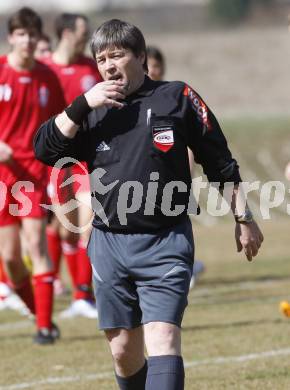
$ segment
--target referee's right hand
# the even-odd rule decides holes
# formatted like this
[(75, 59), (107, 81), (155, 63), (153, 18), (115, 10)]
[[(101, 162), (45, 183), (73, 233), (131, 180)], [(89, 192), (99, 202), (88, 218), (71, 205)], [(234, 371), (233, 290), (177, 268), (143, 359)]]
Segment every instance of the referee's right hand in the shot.
[(88, 91), (84, 95), (86, 99), (88, 104), (92, 109), (104, 106), (114, 107), (119, 108), (123, 108), (124, 104), (117, 100), (121, 100), (125, 99), (125, 85), (122, 81), (114, 80), (109, 80), (98, 83)]

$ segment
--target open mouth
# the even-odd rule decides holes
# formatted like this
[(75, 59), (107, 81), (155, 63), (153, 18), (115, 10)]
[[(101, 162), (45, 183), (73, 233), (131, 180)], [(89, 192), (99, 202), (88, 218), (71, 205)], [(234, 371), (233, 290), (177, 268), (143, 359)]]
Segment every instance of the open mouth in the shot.
[(122, 75), (121, 74), (117, 74), (117, 75), (110, 76), (109, 79), (110, 80), (122, 80)]
[(123, 78), (122, 74), (118, 74), (111, 76), (107, 79), (110, 80), (116, 80), (123, 81), (123, 86), (125, 91), (127, 92), (129, 90), (130, 82), (130, 81), (125, 82), (125, 80)]

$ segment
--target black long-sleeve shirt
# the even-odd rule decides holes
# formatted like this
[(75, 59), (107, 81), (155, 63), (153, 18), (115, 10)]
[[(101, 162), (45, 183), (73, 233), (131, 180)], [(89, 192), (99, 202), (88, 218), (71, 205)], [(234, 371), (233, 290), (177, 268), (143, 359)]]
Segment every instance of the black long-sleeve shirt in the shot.
[[(87, 162), (90, 175), (92, 199), (92, 204), (95, 214), (93, 225), (98, 228), (119, 232), (137, 233), (142, 232), (153, 232), (179, 223), (186, 214), (191, 185), (187, 146), (193, 151), (196, 162), (201, 164), (210, 182), (241, 182), (237, 165), (228, 148), (226, 140), (215, 117), (197, 93), (183, 82), (155, 82), (146, 76), (142, 87), (125, 99), (125, 106), (121, 109), (101, 107), (90, 112), (73, 139), (65, 137), (56, 126), (54, 117), (42, 125), (36, 134), (34, 146), (36, 157), (47, 165), (53, 166), (60, 158), (70, 157)], [(177, 204), (186, 206), (178, 216), (170, 212)], [(170, 191), (172, 181), (186, 183)], [(131, 209), (124, 218), (124, 211), (126, 207)]]

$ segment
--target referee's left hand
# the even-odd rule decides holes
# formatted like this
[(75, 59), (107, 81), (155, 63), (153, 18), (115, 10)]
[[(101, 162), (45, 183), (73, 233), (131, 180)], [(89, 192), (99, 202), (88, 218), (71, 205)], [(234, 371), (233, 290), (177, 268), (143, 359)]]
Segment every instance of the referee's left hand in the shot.
[(235, 236), (237, 247), (238, 252), (244, 251), (248, 261), (252, 261), (253, 257), (257, 255), (262, 243), (264, 239), (263, 235), (260, 229), (255, 221), (250, 222), (252, 223), (236, 223)]

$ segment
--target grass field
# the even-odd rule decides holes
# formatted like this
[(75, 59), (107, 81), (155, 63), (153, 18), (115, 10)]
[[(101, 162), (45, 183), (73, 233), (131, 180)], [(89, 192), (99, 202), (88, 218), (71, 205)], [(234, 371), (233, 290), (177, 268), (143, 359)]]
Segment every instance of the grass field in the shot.
[[(265, 243), (257, 259), (249, 264), (243, 255), (236, 252), (233, 234), (233, 224), (227, 219), (206, 227), (198, 218), (193, 222), (196, 245), (196, 256), (206, 263), (206, 271), (189, 295), (189, 304), (183, 323), (183, 351), (186, 364), (186, 389), (191, 390), (254, 389), (285, 390), (290, 388), (290, 319), (284, 318), (278, 311), (279, 302), (290, 297), (289, 220), (288, 216), (282, 210), (274, 213), (274, 220), (260, 222), (265, 236)], [(97, 330), (95, 321), (82, 319), (66, 320), (57, 320), (58, 314), (69, 302), (69, 297), (57, 298), (55, 318), (62, 330), (62, 339), (55, 346), (41, 347), (32, 344), (31, 337), (34, 331), (33, 323), (13, 312), (0, 312), (0, 390), (27, 389), (56, 390), (96, 390), (116, 389), (112, 370), (110, 354), (102, 333)], [(244, 122), (224, 124), (234, 149), (239, 151), (245, 162), (241, 167), (264, 180), (269, 180), (272, 175), (256, 158), (261, 148), (266, 149), (280, 171), (281, 179), (286, 155), (278, 151), (284, 149), (287, 142), (288, 120), (278, 123)], [(255, 142), (249, 143), (249, 137), (253, 135), (256, 140), (261, 139), (261, 143)], [(239, 130), (236, 134), (232, 134), (231, 128)], [(270, 131), (274, 124), (277, 132)]]

